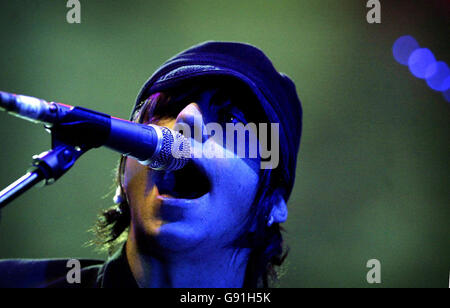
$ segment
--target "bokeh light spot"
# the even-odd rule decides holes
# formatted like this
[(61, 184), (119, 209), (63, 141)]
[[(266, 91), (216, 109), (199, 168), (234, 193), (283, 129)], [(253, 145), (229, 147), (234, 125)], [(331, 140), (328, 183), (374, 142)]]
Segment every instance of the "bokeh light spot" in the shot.
[(439, 91), (444, 91), (448, 89), (448, 85), (449, 81), (448, 78), (450, 75), (450, 70), (447, 64), (442, 61), (438, 61), (440, 62), (435, 62), (430, 65), (427, 69), (427, 81), (428, 86), (434, 90)]
[(404, 65), (408, 65), (408, 60), (410, 56), (415, 50), (419, 48), (419, 44), (418, 43), (412, 36), (408, 35), (400, 37), (396, 40), (394, 44), (392, 49), (394, 58), (401, 64)]
[(444, 81), (442, 86), (443, 88), (442, 92), (443, 91), (447, 91), (450, 90), (450, 74)]
[[(412, 52), (408, 60), (408, 65), (410, 70), (412, 74), (418, 78), (424, 79), (430, 77), (430, 75), (427, 75), (427, 69), (430, 66), (435, 62), (436, 62), (435, 58), (433, 54), (429, 49), (425, 48), (419, 48)], [(429, 68), (428, 74), (432, 74), (433, 70)]]

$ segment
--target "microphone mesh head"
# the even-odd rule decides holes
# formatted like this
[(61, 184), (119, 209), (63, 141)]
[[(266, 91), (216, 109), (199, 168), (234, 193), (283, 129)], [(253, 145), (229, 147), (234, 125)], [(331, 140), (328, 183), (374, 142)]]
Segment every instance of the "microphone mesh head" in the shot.
[(175, 131), (169, 129), (165, 127), (160, 127), (162, 132), (162, 143), (160, 151), (152, 161), (149, 166), (151, 168), (155, 170), (165, 170), (170, 171), (177, 170), (182, 168), (186, 165), (189, 160), (191, 155), (190, 144), (189, 140), (179, 133)]

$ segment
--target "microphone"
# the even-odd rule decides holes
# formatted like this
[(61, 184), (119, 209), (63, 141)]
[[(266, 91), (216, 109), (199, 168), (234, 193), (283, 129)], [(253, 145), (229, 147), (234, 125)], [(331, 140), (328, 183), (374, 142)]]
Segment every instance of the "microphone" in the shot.
[(136, 159), (142, 164), (156, 170), (164, 170), (171, 171), (183, 168), (189, 160), (191, 152), (189, 140), (179, 133), (168, 128), (151, 124), (149, 125), (140, 124), (117, 118), (95, 111), (80, 107), (75, 107), (59, 103), (51, 102), (29, 96), (13, 94), (0, 91), (0, 110), (4, 110), (13, 115), (37, 123), (42, 123), (55, 134), (56, 139), (84, 150), (104, 146), (125, 155)]

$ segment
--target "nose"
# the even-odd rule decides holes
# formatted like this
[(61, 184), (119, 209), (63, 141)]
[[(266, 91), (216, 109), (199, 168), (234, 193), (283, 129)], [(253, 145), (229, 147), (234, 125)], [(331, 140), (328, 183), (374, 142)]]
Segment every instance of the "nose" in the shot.
[(183, 134), (185, 137), (194, 139), (196, 141), (202, 143), (206, 141), (207, 137), (204, 135), (205, 131), (204, 127), (205, 125), (203, 117), (201, 110), (199, 106), (196, 102), (192, 102), (187, 105), (178, 115), (175, 122), (173, 129)]

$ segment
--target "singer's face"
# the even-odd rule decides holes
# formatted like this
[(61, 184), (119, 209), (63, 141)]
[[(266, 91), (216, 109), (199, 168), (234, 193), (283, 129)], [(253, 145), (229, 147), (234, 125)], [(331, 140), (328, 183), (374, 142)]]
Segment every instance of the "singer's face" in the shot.
[[(154, 249), (156, 245), (160, 251), (179, 251), (187, 249), (201, 253), (213, 249), (231, 246), (243, 230), (249, 217), (249, 211), (256, 195), (259, 176), (259, 158), (239, 158), (231, 149), (231, 158), (218, 158), (196, 157), (183, 169), (172, 172), (155, 171), (130, 158), (126, 159), (123, 182), (131, 211), (130, 235), (135, 240), (139, 249)], [(143, 110), (140, 122), (151, 123), (172, 128), (177, 123), (187, 124), (194, 130), (213, 122), (220, 124), (242, 122), (244, 125), (251, 120), (239, 106), (228, 103), (212, 104), (210, 99), (215, 90), (204, 94), (196, 101), (189, 101), (179, 105), (159, 103), (154, 111)], [(191, 140), (193, 149), (211, 153), (216, 151), (230, 154), (230, 149), (221, 142), (216, 142), (207, 136), (203, 136), (198, 140)], [(247, 144), (256, 140), (246, 140)]]

